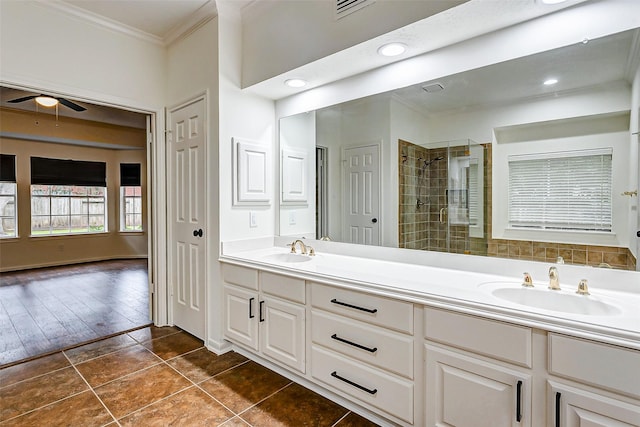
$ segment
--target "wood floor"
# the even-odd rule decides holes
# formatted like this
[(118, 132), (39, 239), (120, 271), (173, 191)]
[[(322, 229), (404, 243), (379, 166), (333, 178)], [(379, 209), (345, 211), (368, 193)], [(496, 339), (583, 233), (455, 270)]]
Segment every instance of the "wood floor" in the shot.
[(0, 274), (0, 367), (38, 356), (58, 351), (150, 324), (147, 260), (119, 260), (5, 273)]

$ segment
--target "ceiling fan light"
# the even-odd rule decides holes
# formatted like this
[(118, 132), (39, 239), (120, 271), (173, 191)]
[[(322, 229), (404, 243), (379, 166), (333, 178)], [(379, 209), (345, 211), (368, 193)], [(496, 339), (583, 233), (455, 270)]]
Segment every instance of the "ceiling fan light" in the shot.
[(40, 105), (44, 107), (52, 107), (58, 104), (58, 100), (54, 98), (46, 96), (39, 96), (35, 98), (35, 101)]

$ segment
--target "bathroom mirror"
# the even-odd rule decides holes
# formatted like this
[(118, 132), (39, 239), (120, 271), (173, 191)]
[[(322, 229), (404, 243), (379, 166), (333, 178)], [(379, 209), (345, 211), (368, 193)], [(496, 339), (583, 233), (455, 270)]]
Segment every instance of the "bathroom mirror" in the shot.
[[(280, 154), (294, 152), (306, 160), (290, 170), (292, 162), (281, 163), (281, 176), (296, 177), (294, 183), (307, 193), (303, 202), (280, 200), (280, 235), (328, 238), (334, 241), (542, 261), (552, 261), (636, 270), (636, 260), (630, 250), (636, 225), (638, 180), (630, 127), (631, 108), (632, 84), (636, 71), (640, 29), (636, 29), (434, 80), (388, 92), (280, 119)], [(563, 190), (562, 200), (568, 204), (582, 204), (579, 210), (557, 215), (544, 213), (545, 219), (518, 216), (517, 211), (529, 213), (537, 209), (519, 207), (517, 192), (529, 201), (543, 178), (549, 181), (549, 194)], [(584, 196), (591, 189), (567, 190), (567, 182), (592, 180), (607, 184), (603, 194)], [(535, 169), (542, 164), (552, 164), (566, 172), (562, 182), (557, 171)], [(600, 208), (593, 218), (583, 220), (584, 212)], [(540, 205), (556, 203), (543, 194)], [(574, 203), (567, 192), (581, 191)], [(606, 207), (596, 207), (594, 199), (605, 200)], [(604, 167), (596, 171), (589, 162), (599, 162)]]

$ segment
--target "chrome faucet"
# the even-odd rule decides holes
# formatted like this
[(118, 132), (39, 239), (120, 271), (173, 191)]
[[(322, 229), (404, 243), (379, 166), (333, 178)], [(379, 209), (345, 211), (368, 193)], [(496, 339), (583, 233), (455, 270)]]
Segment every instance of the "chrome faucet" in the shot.
[(290, 245), (291, 247), (291, 253), (297, 253), (296, 250), (296, 246), (298, 243), (300, 244), (301, 254), (307, 255), (307, 246), (301, 240), (297, 239)]
[(559, 274), (557, 268), (553, 266), (549, 268), (549, 284), (548, 288), (552, 290), (560, 290), (559, 278)]

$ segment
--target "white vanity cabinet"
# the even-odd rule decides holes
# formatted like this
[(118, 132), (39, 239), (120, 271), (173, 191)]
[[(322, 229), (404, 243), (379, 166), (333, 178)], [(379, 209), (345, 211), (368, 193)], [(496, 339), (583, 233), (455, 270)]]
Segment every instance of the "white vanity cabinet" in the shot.
[(313, 378), (323, 383), (338, 394), (345, 395), (357, 402), (404, 425), (414, 425), (414, 369), (413, 304), (406, 302), (311, 282), (311, 373)]
[(224, 335), (226, 339), (256, 352), (272, 360), (305, 374), (305, 325), (306, 321), (305, 296), (305, 285), (304, 280), (238, 266), (223, 265), (224, 293)]
[(530, 370), (532, 359), (532, 331), (528, 328), (439, 309), (426, 308), (424, 314), (425, 350), (425, 390), (424, 403), (426, 426), (483, 427), (532, 426), (532, 374)]
[(640, 351), (615, 346), (549, 332), (548, 336), (549, 356), (548, 368), (550, 376), (547, 386), (548, 425), (555, 427), (619, 427), (640, 426)]

